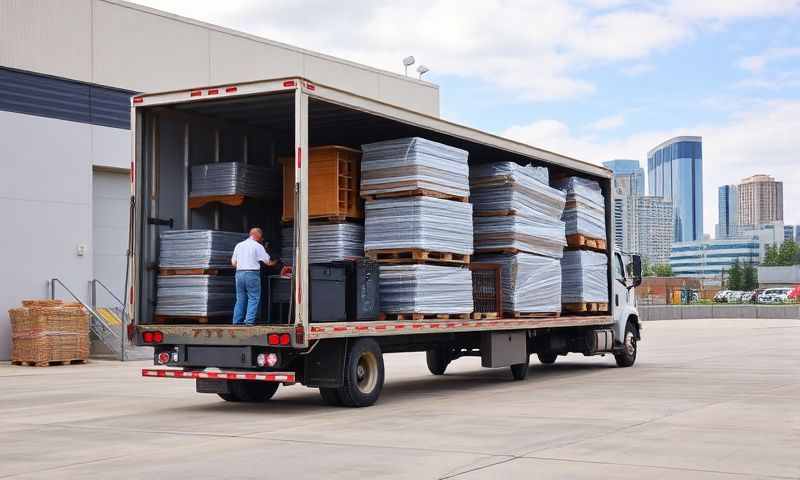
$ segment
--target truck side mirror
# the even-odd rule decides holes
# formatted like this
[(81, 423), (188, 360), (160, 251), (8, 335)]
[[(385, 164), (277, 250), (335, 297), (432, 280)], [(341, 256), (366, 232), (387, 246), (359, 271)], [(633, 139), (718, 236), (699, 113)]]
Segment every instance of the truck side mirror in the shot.
[(640, 255), (634, 254), (632, 257), (632, 265), (633, 283), (634, 287), (638, 287), (642, 281), (642, 260)]

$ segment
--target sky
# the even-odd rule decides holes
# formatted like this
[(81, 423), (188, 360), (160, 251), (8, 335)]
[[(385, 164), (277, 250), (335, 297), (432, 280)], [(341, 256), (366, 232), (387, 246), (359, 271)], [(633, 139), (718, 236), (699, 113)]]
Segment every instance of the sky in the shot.
[(441, 117), (594, 163), (617, 158), (638, 159), (646, 169), (647, 150), (676, 135), (703, 136), (704, 230), (712, 236), (717, 219), (717, 188), (757, 173), (769, 174), (784, 182), (785, 224), (800, 224), (800, 179), (800, 0), (528, 0), (524, 1), (460, 0), (391, 1), (359, 0), (334, 2), (319, 0), (135, 0), (141, 4), (402, 74), (402, 59), (410, 54), (431, 70), (424, 78), (440, 86)]

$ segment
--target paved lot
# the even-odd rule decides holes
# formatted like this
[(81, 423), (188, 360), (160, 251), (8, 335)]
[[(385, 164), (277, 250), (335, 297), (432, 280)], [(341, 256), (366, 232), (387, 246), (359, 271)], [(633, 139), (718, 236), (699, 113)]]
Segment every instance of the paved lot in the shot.
[(281, 389), (272, 402), (262, 405), (225, 404), (215, 396), (194, 394), (192, 381), (144, 379), (137, 375), (144, 363), (94, 362), (90, 365), (46, 368), (0, 366), (0, 478), (139, 478), (143, 479), (298, 478), (354, 479), (395, 478), (481, 478), (658, 479), (799, 478), (800, 469), (800, 320), (701, 320), (646, 323), (640, 359), (633, 369), (614, 368), (612, 358), (561, 357), (556, 365), (546, 367), (533, 360), (527, 382), (511, 382), (508, 370), (482, 370), (477, 359), (459, 359), (443, 378), (428, 375), (422, 354), (387, 356), (387, 382), (380, 404), (366, 409), (334, 409), (323, 405), (316, 391), (299, 386)]

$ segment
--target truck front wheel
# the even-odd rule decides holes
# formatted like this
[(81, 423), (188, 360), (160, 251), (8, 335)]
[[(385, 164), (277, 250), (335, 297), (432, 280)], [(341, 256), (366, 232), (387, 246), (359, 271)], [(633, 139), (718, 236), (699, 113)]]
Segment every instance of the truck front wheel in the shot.
[(342, 376), (342, 384), (338, 389), (339, 397), (343, 405), (354, 407), (364, 407), (373, 405), (378, 399), (384, 383), (384, 364), (380, 347), (374, 339), (368, 338), (361, 338), (352, 343), (347, 353)]
[(426, 351), (426, 359), (428, 368), (431, 374), (439, 376), (444, 374), (446, 369), (450, 362), (450, 358), (448, 349), (440, 348), (436, 348)]
[(633, 366), (636, 360), (638, 348), (636, 339), (637, 337), (636, 326), (629, 320), (626, 325), (625, 334), (623, 340), (623, 344), (620, 350), (614, 354), (616, 362), (619, 367), (628, 367)]
[(236, 402), (257, 403), (264, 402), (272, 398), (280, 384), (276, 382), (243, 381), (231, 381), (229, 386), (230, 393), (218, 394), (223, 400), (231, 402)]
[(538, 352), (537, 356), (541, 364), (551, 364), (555, 363), (558, 355), (552, 352)]

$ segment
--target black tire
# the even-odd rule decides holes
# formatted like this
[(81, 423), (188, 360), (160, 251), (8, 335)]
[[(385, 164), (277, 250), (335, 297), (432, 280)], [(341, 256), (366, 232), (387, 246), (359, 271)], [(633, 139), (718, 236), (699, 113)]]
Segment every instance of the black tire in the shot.
[(550, 352), (538, 352), (537, 356), (540, 362), (540, 363), (549, 365), (555, 363), (558, 356), (556, 353)]
[[(272, 398), (279, 386), (279, 383), (275, 382), (249, 381), (230, 381), (230, 394), (219, 394), (225, 401), (235, 401), (249, 403), (257, 403), (264, 402)], [(229, 400), (222, 395), (231, 396), (234, 400)]]
[(384, 364), (380, 347), (374, 339), (368, 338), (362, 338), (353, 342), (350, 346), (347, 353), (342, 378), (342, 384), (338, 389), (338, 394), (343, 405), (354, 407), (364, 407), (373, 405), (378, 399), (384, 383)]
[(517, 381), (525, 380), (527, 378), (529, 369), (529, 363), (528, 362), (524, 363), (511, 365), (510, 369), (514, 380)]
[(444, 374), (447, 367), (451, 361), (449, 353), (447, 349), (437, 348), (426, 351), (426, 359), (428, 368), (431, 374), (439, 376)]
[(222, 399), (227, 402), (240, 402), (239, 398), (230, 393), (219, 393), (218, 396)]
[(618, 352), (614, 354), (616, 362), (619, 367), (629, 367), (633, 366), (636, 360), (638, 350), (637, 341), (637, 332), (636, 327), (631, 321), (627, 321), (622, 349)]
[(338, 392), (337, 388), (330, 388), (320, 387), (319, 391), (322, 398), (325, 403), (331, 406), (342, 406), (343, 404)]

